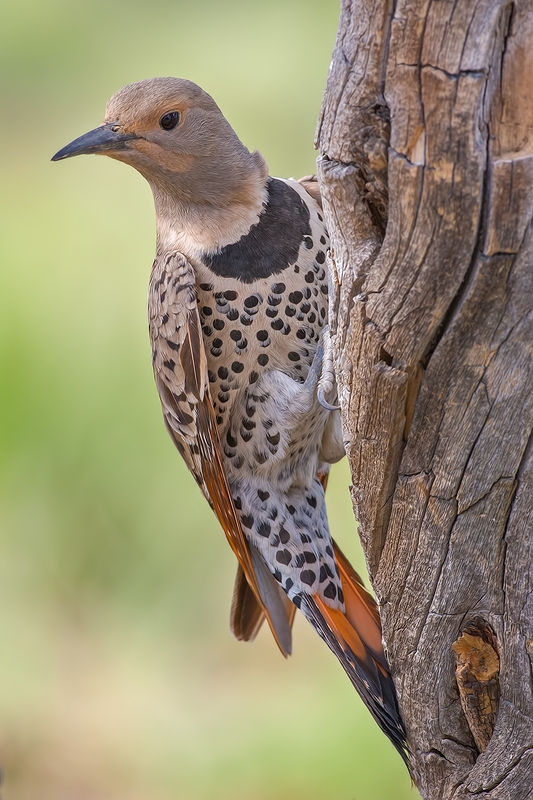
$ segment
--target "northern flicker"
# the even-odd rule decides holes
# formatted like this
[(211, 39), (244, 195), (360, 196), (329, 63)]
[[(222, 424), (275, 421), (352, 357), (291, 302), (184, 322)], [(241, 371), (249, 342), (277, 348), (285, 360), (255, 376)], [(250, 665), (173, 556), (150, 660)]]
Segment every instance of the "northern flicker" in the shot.
[(258, 151), (251, 153), (241, 142), (212, 98), (198, 86), (183, 79), (157, 78), (129, 85), (115, 94), (107, 105), (104, 123), (60, 150), (53, 161), (81, 154), (104, 154), (134, 166), (150, 183), (156, 207), (157, 248), (150, 281), (148, 307), (155, 379), (168, 432), (219, 520), (239, 563), (231, 612), (231, 628), (237, 639), (253, 640), (265, 617), (283, 655), (291, 653), (291, 624), (298, 607), (339, 660), (373, 716), (405, 760), (405, 735), (382, 643), (377, 605), (330, 535), (323, 492), (330, 466), (344, 455), (338, 410), (326, 367), (328, 300), (327, 252), (328, 242), (317, 183), (311, 178), (295, 181), (269, 177), (267, 165)]

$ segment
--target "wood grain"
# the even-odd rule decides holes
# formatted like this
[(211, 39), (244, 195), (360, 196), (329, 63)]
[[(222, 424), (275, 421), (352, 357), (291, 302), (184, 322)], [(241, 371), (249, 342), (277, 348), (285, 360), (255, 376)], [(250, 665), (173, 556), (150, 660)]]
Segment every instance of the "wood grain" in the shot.
[[(530, 0), (345, 0), (317, 135), (319, 174), (332, 241), (332, 301), (330, 321), (347, 451), (352, 470), (354, 510), (382, 616), (384, 636), (413, 753), (413, 774), (423, 798), (533, 798), (533, 463), (533, 7)], [(494, 632), (500, 657), (500, 703), (494, 732), (481, 756), (460, 703), (452, 645), (472, 619), (482, 619)]]

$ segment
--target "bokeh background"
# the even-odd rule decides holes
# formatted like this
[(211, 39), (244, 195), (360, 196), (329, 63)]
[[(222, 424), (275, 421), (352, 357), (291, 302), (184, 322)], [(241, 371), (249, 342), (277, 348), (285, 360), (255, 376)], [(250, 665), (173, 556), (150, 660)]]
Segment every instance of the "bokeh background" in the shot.
[[(301, 619), (296, 620), (294, 657), (284, 662), (265, 628), (252, 646), (235, 642), (228, 631), (228, 617), (235, 565), (223, 535), (164, 432), (151, 373), (144, 298), (155, 244), (150, 189), (134, 171), (108, 159), (87, 157), (52, 165), (48, 158), (71, 139), (100, 123), (109, 96), (126, 83), (161, 74), (189, 77), (211, 92), (246, 144), (263, 152), (274, 175), (297, 176), (314, 171), (313, 137), (338, 21), (337, 0), (4, 0), (0, 1), (0, 762), (4, 773), (3, 800), (290, 800), (403, 800), (413, 795), (403, 764), (370, 718), (334, 658)], [(328, 491), (332, 529), (360, 570), (364, 570), (349, 501), (347, 467), (336, 467)]]

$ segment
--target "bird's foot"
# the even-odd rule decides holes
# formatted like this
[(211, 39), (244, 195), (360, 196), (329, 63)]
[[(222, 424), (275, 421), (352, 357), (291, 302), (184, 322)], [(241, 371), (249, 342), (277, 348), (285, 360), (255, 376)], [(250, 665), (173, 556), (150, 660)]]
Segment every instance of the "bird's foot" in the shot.
[(334, 368), (330, 334), (329, 333), (329, 326), (325, 326), (321, 334), (319, 346), (315, 359), (321, 350), (321, 361), (317, 389), (317, 398), (320, 404), (326, 409), (332, 411), (340, 410), (340, 405), (333, 405), (326, 400), (326, 395), (336, 392), (336, 382)]

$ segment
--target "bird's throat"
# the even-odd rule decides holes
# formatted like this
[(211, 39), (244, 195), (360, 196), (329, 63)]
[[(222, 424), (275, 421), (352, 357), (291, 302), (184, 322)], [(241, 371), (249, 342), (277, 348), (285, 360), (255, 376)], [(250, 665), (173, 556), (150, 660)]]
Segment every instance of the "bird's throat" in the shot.
[(268, 199), (267, 182), (267, 175), (255, 173), (238, 184), (212, 195), (207, 203), (205, 196), (200, 195), (192, 199), (190, 191), (186, 200), (181, 199), (179, 191), (169, 192), (152, 184), (156, 213), (157, 252), (161, 253), (177, 250), (190, 259), (197, 259), (216, 252), (227, 245), (237, 241), (248, 233), (251, 227), (257, 223)]

